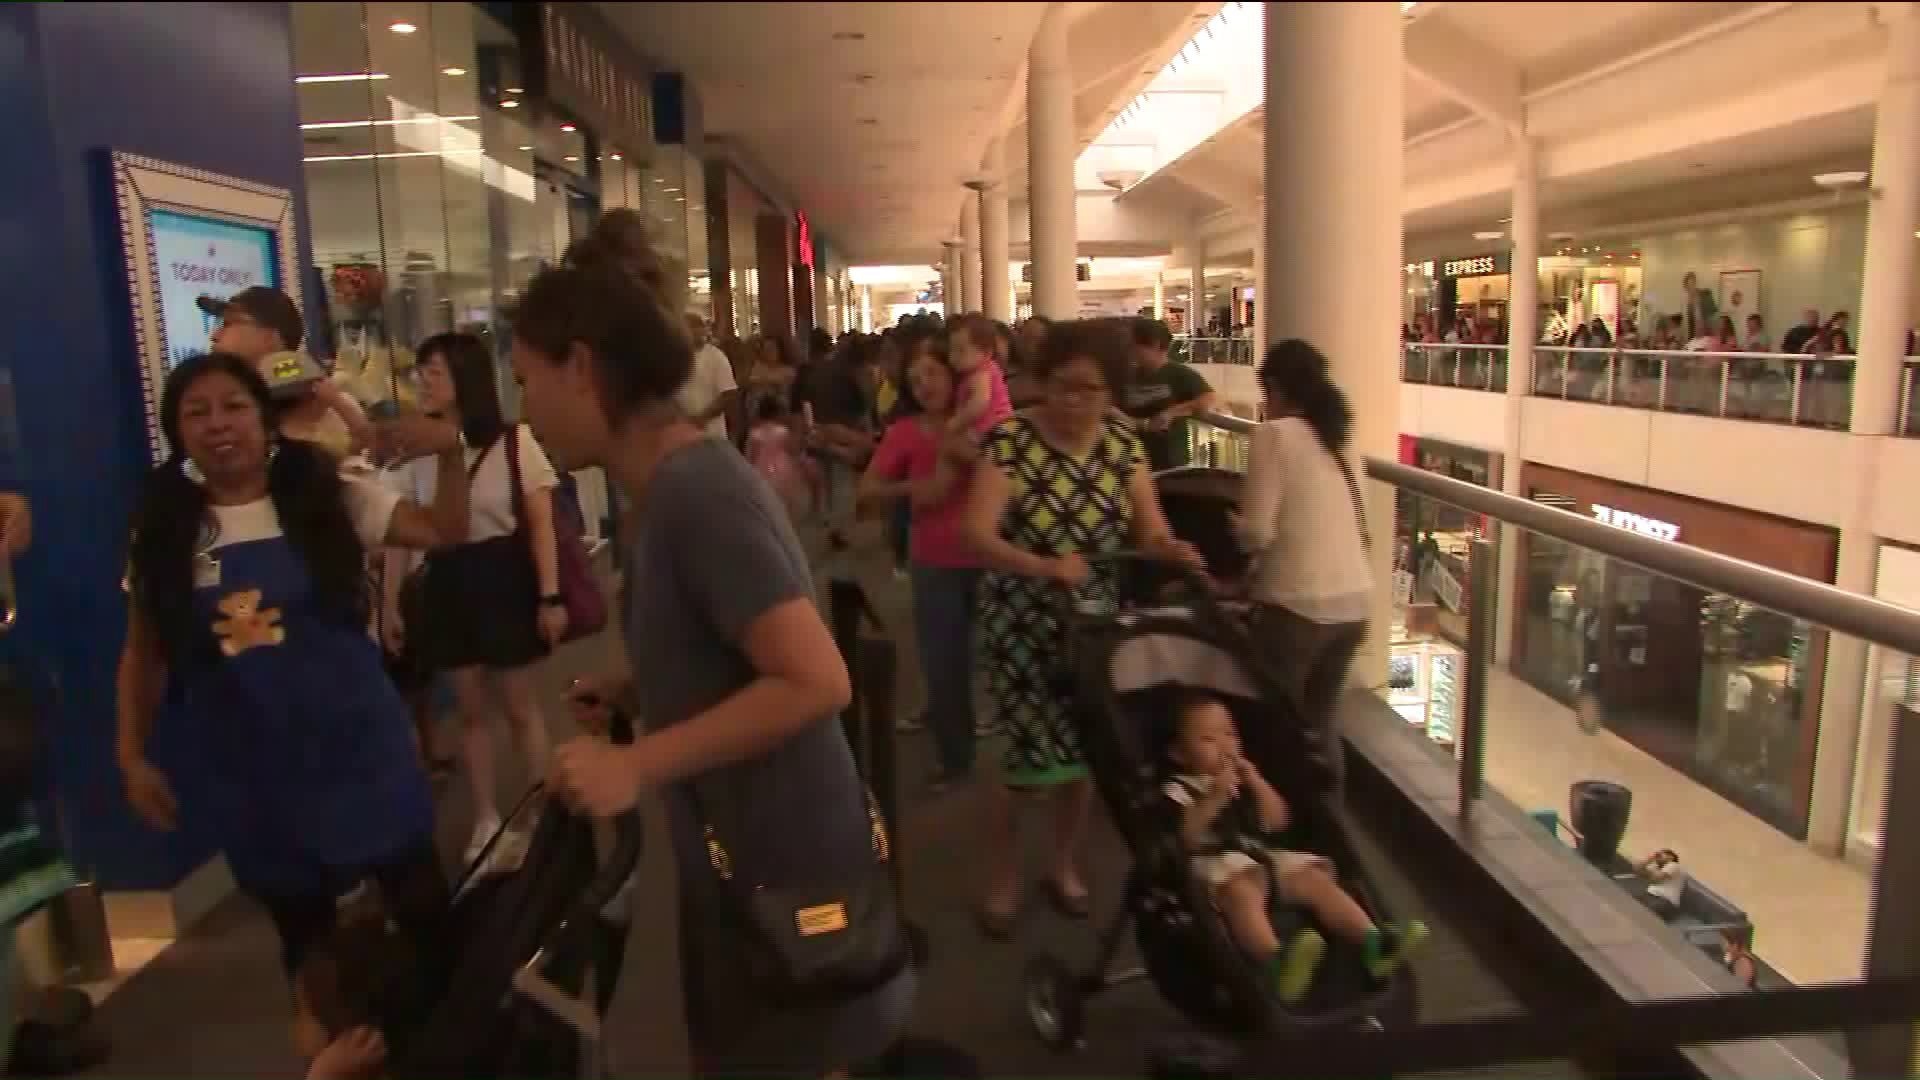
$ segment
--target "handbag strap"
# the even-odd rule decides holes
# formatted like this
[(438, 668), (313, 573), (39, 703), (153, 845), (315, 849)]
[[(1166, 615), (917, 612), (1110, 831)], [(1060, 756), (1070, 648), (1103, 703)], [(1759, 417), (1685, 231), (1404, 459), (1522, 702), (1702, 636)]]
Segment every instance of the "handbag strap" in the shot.
[(1371, 545), (1370, 534), (1362, 496), (1356, 477), (1345, 455), (1337, 451), (1331, 451), (1345, 481), (1354, 509), (1364, 551), (1371, 557)]
[[(730, 855), (720, 839), (713, 819), (700, 795), (700, 783), (689, 778), (680, 785), (690, 803), (695, 819), (701, 828), (710, 866), (723, 881), (732, 881), (734, 874)], [(884, 865), (892, 861), (890, 835), (880, 814), (876, 799), (870, 787), (862, 781), (862, 787), (870, 828), (870, 839), (876, 863)]]

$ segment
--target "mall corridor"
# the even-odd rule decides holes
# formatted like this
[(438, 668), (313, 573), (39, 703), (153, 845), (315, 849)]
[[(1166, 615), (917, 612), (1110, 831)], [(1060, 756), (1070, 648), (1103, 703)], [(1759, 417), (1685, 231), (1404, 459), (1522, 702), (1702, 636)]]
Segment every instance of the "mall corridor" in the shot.
[[(977, 1056), (982, 1076), (1139, 1076), (1158, 1037), (1188, 1029), (1145, 982), (1096, 1001), (1089, 1010), (1087, 1046), (1082, 1052), (1059, 1056), (1040, 1045), (1022, 1011), (1022, 976), (1029, 958), (1044, 949), (1080, 963), (1094, 951), (1094, 926), (1068, 923), (1035, 901), (1011, 944), (989, 944), (978, 934), (972, 912), (980, 872), (972, 861), (971, 824), (981, 813), (972, 792), (928, 796), (919, 782), (932, 768), (927, 734), (899, 737), (905, 886), (912, 916), (930, 932), (931, 954), (912, 1031)], [(286, 990), (274, 958), (272, 929), (257, 907), (235, 898), (118, 988), (105, 1002), (101, 1018), (115, 1045), (112, 1059), (89, 1077), (293, 1077), (301, 1067), (286, 1044)], [(1372, 808), (1361, 805), (1353, 816), (1356, 843), (1393, 909), (1426, 917), (1436, 931), (1414, 966), (1423, 1020), (1434, 1021), (1578, 1008), (1565, 989), (1505, 955), (1500, 942), (1432, 878), (1415, 848)], [(648, 806), (648, 840), (625, 971), (608, 1024), (612, 1076), (680, 1076), (686, 1061), (674, 951), (673, 869), (663, 847), (658, 806)], [(870, 549), (859, 574), (890, 627), (911, 627), (905, 593), (881, 553)], [(1126, 870), (1124, 851), (1109, 827), (1096, 832), (1088, 879), (1109, 903)], [(609, 637), (572, 648), (544, 671), (544, 690), (556, 700), (573, 675), (593, 670), (613, 640)], [(443, 795), (442, 850), (451, 861), (466, 837), (466, 815), (456, 784)], [(921, 694), (911, 638), (901, 637), (900, 705), (917, 710)], [(1516, 1063), (1473, 1075), (1569, 1076), (1566, 1063)], [(1038, 860), (1041, 837), (1029, 835), (1029, 857)]]
[[(1896, 984), (1920, 965), (1920, 325), (1920, 2), (1517, 3), (1500, 0), (782, 3), (191, 0), (179, 3), (0, 4), (0, 117), (16, 167), (0, 174), (0, 499), (0, 601), (0, 777), (16, 772), (0, 843), (46, 864), (0, 876), (0, 986), (68, 991), (0, 999), (0, 1035), (40, 1023), (32, 1008), (91, 995), (112, 1076), (300, 1076), (275, 942), (294, 971), (368, 875), (458, 861), (535, 768), (608, 817), (649, 784), (638, 910), (608, 1040), (614, 1075), (679, 1076), (759, 1041), (725, 987), (681, 985), (677, 902), (733, 877), (675, 879), (664, 806), (699, 871), (700, 777), (726, 788), (764, 888), (870, 871), (860, 780), (888, 788), (908, 909), (931, 943), (911, 1032), (975, 1058), (984, 1076), (1142, 1076), (1155, 1043), (1186, 1024), (1144, 983), (1093, 1001), (1084, 1050), (1050, 1053), (1023, 1015), (1035, 955), (1086, 956), (1101, 927), (1075, 921), (1074, 819), (1021, 804), (1029, 872), (1052, 860), (1053, 904), (1025, 894), (1013, 943), (989, 945), (992, 793), (934, 790), (965, 772), (963, 718), (1007, 736), (1004, 779), (1025, 791), (1069, 790), (1090, 760), (1053, 602), (1105, 573), (1076, 560), (1124, 549), (1181, 560), (1201, 545), (1247, 623), (1204, 628), (1273, 683), (1233, 692), (1243, 742), (1337, 715), (1359, 869), (1434, 933), (1412, 962), (1422, 1022), (1531, 1016), (1534, 1032), (1631, 1046), (1618, 1057), (1485, 1065), (1494, 1074), (1651, 1080), (1827, 1080), (1915, 1074)], [(791, 520), (825, 576), (824, 533), (854, 531), (856, 571), (894, 640), (898, 719), (923, 712), (922, 660), (953, 702), (967, 674), (996, 685), (994, 699), (892, 733), (898, 770), (864, 777), (823, 724), (846, 688), (799, 586)], [(577, 741), (550, 760), (537, 713), (565, 732), (567, 688), (622, 647), (617, 624), (534, 665), (592, 609), (575, 556), (634, 569), (637, 691), (650, 731), (640, 752)], [(905, 983), (870, 968), (815, 1018), (784, 1001), (777, 1049), (837, 1063), (905, 1013)], [(458, 684), (475, 731), (502, 707), (503, 776), (450, 717), (431, 795), (401, 737), (409, 690)], [(1091, 813), (1094, 914), (1111, 914), (1126, 875), (1125, 801)], [(1368, 926), (1327, 893), (1318, 925), (1384, 970), (1402, 928)], [(1839, 1000), (1886, 1011), (1886, 1030), (1801, 1033), (1798, 1008)], [(1525, 1042), (1486, 1024), (1378, 1040), (1400, 1049), (1454, 1037), (1480, 1060)], [(1248, 1000), (1284, 1001), (1289, 972), (1242, 965)], [(1163, 888), (1141, 893), (1152, 927), (1193, 926)], [(701, 462), (667, 509), (653, 500), (681, 451)], [(1159, 839), (1167, 872), (1218, 869)], [(1245, 893), (1244, 943), (1271, 951)], [(1311, 1072), (1286, 1061), (1247, 1063), (1246, 1076)], [(1313, 760), (1291, 743), (1274, 773)]]

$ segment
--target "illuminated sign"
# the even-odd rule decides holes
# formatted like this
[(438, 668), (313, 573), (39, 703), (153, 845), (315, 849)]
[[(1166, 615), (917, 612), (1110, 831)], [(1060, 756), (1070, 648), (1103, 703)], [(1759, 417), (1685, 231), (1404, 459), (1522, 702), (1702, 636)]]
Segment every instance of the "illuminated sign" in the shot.
[(797, 261), (802, 265), (810, 268), (814, 266), (814, 253), (809, 224), (805, 214), (797, 211), (795, 215), (797, 228)]
[(1646, 517), (1626, 511), (1594, 503), (1590, 508), (1593, 518), (1608, 525), (1666, 541), (1676, 541), (1681, 528), (1676, 524)]
[(1423, 276), (1430, 277), (1434, 276), (1435, 264), (1432, 260), (1422, 262), (1405, 264), (1404, 269), (1405, 274), (1409, 276)]
[(1491, 274), (1496, 272), (1496, 259), (1491, 255), (1472, 258), (1453, 260), (1444, 264), (1444, 277), (1455, 277)]

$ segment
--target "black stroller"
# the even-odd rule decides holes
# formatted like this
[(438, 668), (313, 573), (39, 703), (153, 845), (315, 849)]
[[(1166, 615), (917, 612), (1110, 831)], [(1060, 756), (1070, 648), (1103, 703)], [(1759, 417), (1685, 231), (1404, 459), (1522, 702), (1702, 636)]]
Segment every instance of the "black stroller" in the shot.
[[(1387, 1029), (1412, 1025), (1415, 1013), (1415, 988), (1404, 970), (1378, 983), (1367, 974), (1358, 949), (1329, 939), (1329, 951), (1304, 1001), (1287, 1007), (1274, 994), (1270, 977), (1243, 958), (1204, 885), (1192, 875), (1187, 847), (1161, 793), (1151, 732), (1183, 688), (1217, 693), (1233, 713), (1247, 755), (1289, 803), (1293, 814), (1286, 845), (1332, 858), (1346, 890), (1379, 921), (1388, 918), (1324, 796), (1332, 784), (1324, 755), (1339, 748), (1318, 746), (1269, 675), (1257, 670), (1242, 624), (1214, 598), (1211, 581), (1136, 556), (1121, 556), (1127, 561), (1117, 614), (1067, 613), (1071, 675), (1076, 681), (1076, 721), (1087, 765), (1132, 858), (1121, 912), (1103, 933), (1093, 968), (1078, 973), (1050, 954), (1036, 957), (1029, 968), (1025, 1003), (1029, 1021), (1044, 1043), (1062, 1051), (1082, 1043), (1086, 1000), (1100, 992), (1145, 976), (1165, 998), (1206, 1033), (1238, 1045), (1270, 1033), (1326, 1027)], [(1181, 1071), (1231, 1070), (1216, 1058), (1229, 1049), (1202, 1041), (1174, 1052), (1201, 1055), (1175, 1065)], [(1114, 973), (1113, 962), (1130, 923), (1146, 970)], [(1276, 906), (1276, 926), (1284, 940), (1311, 916)], [(1196, 507), (1213, 502), (1224, 534), (1228, 503), (1201, 489), (1191, 495)], [(1311, 1061), (1293, 1061), (1302, 1076), (1313, 1072)], [(1200, 481), (1220, 490), (1217, 478)]]
[[(419, 1022), (403, 1032), (388, 1031), (395, 1064), (389, 1074), (414, 1078), (552, 1080), (603, 1076), (602, 1024), (625, 944), (625, 928), (603, 915), (631, 881), (641, 851), (642, 827), (637, 810), (611, 821), (611, 836), (596, 836), (596, 826), (535, 787), (519, 804), (459, 887), (449, 911), (446, 963), (434, 981), (439, 990), (432, 1006), (418, 1011)], [(530, 818), (533, 822), (521, 857), (493, 851)]]

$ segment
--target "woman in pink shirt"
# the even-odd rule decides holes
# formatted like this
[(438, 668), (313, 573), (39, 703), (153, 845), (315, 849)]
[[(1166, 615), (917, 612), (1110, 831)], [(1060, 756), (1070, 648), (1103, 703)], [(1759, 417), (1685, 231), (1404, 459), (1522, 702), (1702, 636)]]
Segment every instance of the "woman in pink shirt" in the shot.
[(922, 331), (908, 330), (900, 345), (907, 360), (907, 389), (919, 407), (917, 413), (892, 422), (884, 434), (860, 483), (860, 495), (869, 499), (908, 499), (911, 507), (909, 560), (916, 634), (929, 704), (927, 720), (936, 741), (938, 771), (932, 783), (937, 792), (969, 778), (974, 764), (975, 738), (972, 698), (972, 641), (975, 596), (981, 565), (961, 532), (970, 468), (939, 468), (943, 455), (973, 455), (967, 432), (948, 435), (960, 380), (934, 337)]

